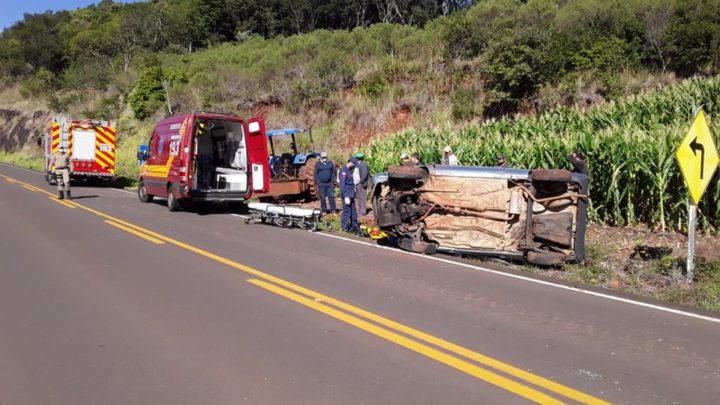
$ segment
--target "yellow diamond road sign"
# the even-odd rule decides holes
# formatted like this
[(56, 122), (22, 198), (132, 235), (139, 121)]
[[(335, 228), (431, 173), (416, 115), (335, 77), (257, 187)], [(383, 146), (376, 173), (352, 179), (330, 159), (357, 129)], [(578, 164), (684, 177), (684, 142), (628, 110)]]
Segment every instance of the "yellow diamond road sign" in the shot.
[(677, 151), (676, 156), (691, 196), (696, 205), (697, 205), (711, 180), (718, 165), (718, 154), (708, 127), (702, 108), (698, 113), (690, 129)]

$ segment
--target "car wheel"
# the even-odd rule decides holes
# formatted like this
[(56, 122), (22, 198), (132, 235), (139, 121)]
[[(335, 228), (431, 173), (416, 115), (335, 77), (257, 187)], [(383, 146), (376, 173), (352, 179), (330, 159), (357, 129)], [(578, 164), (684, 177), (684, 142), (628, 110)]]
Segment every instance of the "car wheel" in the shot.
[(138, 189), (138, 195), (139, 201), (143, 202), (144, 203), (148, 203), (152, 201), (153, 200), (153, 196), (148, 193), (146, 188), (143, 182), (140, 182)]
[(531, 181), (551, 181), (568, 182), (572, 180), (572, 173), (566, 170), (562, 169), (537, 169), (531, 171), (530, 176)]
[(168, 210), (172, 212), (177, 212), (180, 208), (180, 204), (178, 200), (175, 197), (173, 193), (170, 189), (168, 189), (167, 204)]
[(408, 237), (403, 237), (398, 241), (398, 245), (401, 249), (412, 252), (417, 253), (432, 255), (436, 253), (438, 245), (435, 243), (431, 243), (418, 240)]
[(408, 166), (392, 166), (388, 168), (388, 177), (391, 178), (407, 180), (420, 180), (425, 178), (429, 174), (426, 170), (420, 167)]

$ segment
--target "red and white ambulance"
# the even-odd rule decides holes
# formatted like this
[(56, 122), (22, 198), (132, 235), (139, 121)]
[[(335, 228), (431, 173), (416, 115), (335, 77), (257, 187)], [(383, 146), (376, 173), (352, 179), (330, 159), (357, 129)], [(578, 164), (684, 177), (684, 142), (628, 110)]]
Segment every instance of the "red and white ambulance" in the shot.
[(173, 212), (192, 202), (215, 201), (243, 201), (251, 197), (253, 193), (267, 192), (269, 188), (270, 174), (265, 124), (262, 118), (243, 119), (232, 115), (199, 112), (163, 119), (156, 124), (148, 144), (140, 146), (137, 156), (142, 168), (138, 186), (138, 197), (141, 202), (150, 202), (155, 197), (166, 198), (168, 209)]

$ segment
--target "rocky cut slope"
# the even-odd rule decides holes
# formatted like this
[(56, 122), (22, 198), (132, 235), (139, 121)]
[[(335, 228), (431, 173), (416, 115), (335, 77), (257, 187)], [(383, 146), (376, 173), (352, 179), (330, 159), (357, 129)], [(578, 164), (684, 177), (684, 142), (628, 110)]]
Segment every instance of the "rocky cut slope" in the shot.
[(50, 113), (45, 110), (20, 110), (4, 108), (0, 108), (0, 150), (8, 152), (15, 152), (21, 150), (25, 145), (35, 143), (44, 130), (51, 117)]

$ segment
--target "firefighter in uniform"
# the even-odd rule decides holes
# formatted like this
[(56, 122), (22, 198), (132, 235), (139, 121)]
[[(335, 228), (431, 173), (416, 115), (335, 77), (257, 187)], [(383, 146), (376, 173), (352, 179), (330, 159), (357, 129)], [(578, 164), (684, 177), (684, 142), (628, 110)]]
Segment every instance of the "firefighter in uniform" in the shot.
[(355, 201), (356, 196), (353, 176), (354, 164), (352, 158), (341, 170), (339, 176), (340, 190), (343, 203), (343, 208), (341, 220), (341, 227), (343, 231), (348, 232), (357, 233), (359, 229), (358, 225)]
[(58, 198), (63, 200), (66, 196), (69, 200), (72, 198), (70, 188), (70, 173), (72, 169), (72, 163), (69, 156), (66, 152), (66, 147), (61, 146), (56, 154), (52, 158), (51, 163), (55, 168), (55, 173), (58, 189)]

